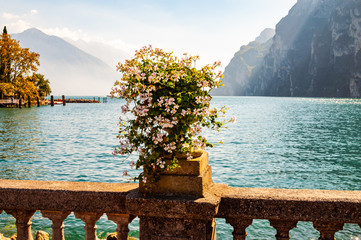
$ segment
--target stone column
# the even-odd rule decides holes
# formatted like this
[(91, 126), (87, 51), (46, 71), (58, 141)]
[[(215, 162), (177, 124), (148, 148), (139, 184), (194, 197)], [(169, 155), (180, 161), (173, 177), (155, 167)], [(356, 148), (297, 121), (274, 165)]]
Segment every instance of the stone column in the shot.
[(96, 231), (97, 228), (96, 223), (103, 214), (104, 213), (98, 213), (80, 212), (74, 212), (75, 217), (81, 219), (85, 224), (85, 228), (84, 226), (85, 232), (85, 240), (97, 240)]
[(128, 211), (140, 218), (140, 239), (143, 240), (163, 240), (168, 239), (181, 240), (186, 239), (209, 240), (216, 240), (215, 218), (221, 198), (214, 193), (218, 192), (214, 189), (217, 184), (213, 184), (211, 167), (208, 164), (208, 153), (201, 151), (193, 153), (194, 159), (187, 160), (181, 156), (178, 157), (178, 163), (180, 167), (170, 171), (165, 171), (159, 182), (152, 184), (150, 191), (140, 182), (140, 191), (135, 191), (128, 194), (126, 198), (126, 207)]
[(268, 220), (270, 221), (270, 225), (276, 229), (277, 230), (276, 239), (279, 240), (289, 240), (290, 238), (289, 231), (296, 227), (297, 223), (297, 221), (287, 220)]
[(16, 210), (12, 210), (10, 211), (6, 211), (6, 213), (12, 215), (15, 219), (16, 217), (17, 236), (17, 239), (22, 240), (33, 240), (33, 238), (31, 232), (31, 225), (32, 223), (30, 219), (35, 212), (36, 211), (26, 211)]
[(253, 220), (251, 219), (233, 218), (228, 218), (227, 217), (226, 222), (230, 224), (233, 228), (234, 229), (232, 233), (233, 235), (233, 239), (236, 240), (246, 240), (247, 233), (246, 232), (246, 228), (251, 225)]
[(215, 227), (216, 223), (215, 219), (195, 219), (190, 216), (187, 218), (172, 218), (150, 217), (140, 216), (140, 239), (143, 240), (153, 239), (158, 240), (168, 239), (181, 240), (186, 239), (209, 240), (216, 240), (216, 229)]
[(336, 232), (343, 229), (343, 227), (344, 223), (332, 222), (325, 222), (317, 221), (313, 223), (315, 229), (319, 231), (320, 232), (320, 236), (319, 240), (333, 240), (335, 239), (334, 236)]
[(117, 224), (117, 239), (120, 240), (127, 240), (128, 238), (129, 229), (128, 226), (130, 222), (134, 219), (134, 216), (132, 216), (128, 214), (121, 214), (111, 213), (107, 213), (108, 220), (110, 220)]
[(53, 211), (48, 211), (42, 210), (41, 212), (43, 217), (48, 218), (52, 221), (52, 231), (53, 231), (52, 235), (52, 239), (55, 240), (65, 240), (64, 235), (64, 226), (63, 222), (71, 212)]

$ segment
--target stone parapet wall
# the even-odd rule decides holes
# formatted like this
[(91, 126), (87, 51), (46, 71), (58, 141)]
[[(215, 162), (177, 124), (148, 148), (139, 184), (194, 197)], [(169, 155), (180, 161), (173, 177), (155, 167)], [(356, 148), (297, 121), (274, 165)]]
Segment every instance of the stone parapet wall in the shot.
[(217, 217), (223, 218), (235, 216), (244, 218), (263, 219), (284, 219), (302, 221), (333, 221), (353, 223), (361, 223), (361, 191), (316, 190), (274, 189), (242, 188), (237, 188), (229, 187), (223, 189), (221, 202)]
[(66, 182), (44, 181), (18, 180), (0, 180), (0, 209), (42, 210), (61, 211), (74, 211), (108, 213), (117, 213), (126, 211), (125, 204), (125, 197), (129, 192), (138, 188), (138, 184), (111, 183), (81, 182)]
[[(35, 211), (40, 210), (43, 216), (50, 219), (53, 223), (53, 240), (64, 240), (63, 221), (72, 212), (85, 223), (86, 239), (96, 239), (96, 222), (103, 214), (107, 214), (108, 219), (116, 223), (118, 239), (127, 239), (128, 225), (137, 215), (140, 219), (140, 239), (215, 239), (215, 218), (223, 218), (234, 227), (233, 239), (245, 239), (247, 227), (252, 224), (252, 219), (269, 219), (271, 225), (277, 230), (276, 239), (289, 239), (289, 231), (296, 226), (298, 221), (312, 221), (315, 227), (320, 233), (320, 239), (333, 239), (336, 232), (342, 229), (344, 223), (361, 223), (361, 191), (298, 190), (275, 189), (237, 188), (230, 187), (224, 184), (213, 184), (204, 197), (188, 196), (144, 196), (139, 191), (138, 184), (116, 183), (58, 182), (48, 181), (0, 180), (0, 213), (3, 211), (15, 217), (18, 234), (18, 239), (31, 240), (31, 218)], [(155, 231), (144, 230), (151, 228)]]

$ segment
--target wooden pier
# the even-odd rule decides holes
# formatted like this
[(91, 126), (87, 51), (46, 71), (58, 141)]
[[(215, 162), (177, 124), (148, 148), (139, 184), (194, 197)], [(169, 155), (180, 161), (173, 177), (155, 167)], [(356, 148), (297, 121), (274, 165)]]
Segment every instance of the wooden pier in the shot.
[(40, 105), (44, 105), (44, 101), (41, 101), (38, 97), (33, 101), (32, 102), (30, 97), (28, 97), (27, 101), (21, 98), (17, 99), (13, 98), (5, 99), (0, 99), (0, 108), (12, 107), (16, 107), (20, 108), (28, 106), (26, 107), (30, 108), (33, 105), (31, 104), (36, 104), (38, 108)]
[(75, 99), (70, 98), (66, 99), (64, 95), (62, 95), (61, 99), (55, 99), (53, 95), (51, 95), (50, 99), (46, 100), (41, 100), (37, 97), (33, 102), (29, 96), (26, 101), (21, 98), (17, 99), (13, 98), (4, 99), (0, 99), (0, 108), (13, 107), (11, 108), (16, 107), (20, 108), (25, 107), (29, 107), (29, 108), (33, 105), (37, 105), (38, 107), (41, 105), (49, 105), (51, 106), (58, 105), (56, 104), (65, 106), (67, 102), (68, 103), (107, 103), (107, 97), (93, 97), (93, 99), (82, 99), (84, 98), (77, 99), (79, 98)]
[(0, 99), (0, 107), (14, 107), (19, 105), (19, 99), (15, 99), (11, 98), (13, 99)]

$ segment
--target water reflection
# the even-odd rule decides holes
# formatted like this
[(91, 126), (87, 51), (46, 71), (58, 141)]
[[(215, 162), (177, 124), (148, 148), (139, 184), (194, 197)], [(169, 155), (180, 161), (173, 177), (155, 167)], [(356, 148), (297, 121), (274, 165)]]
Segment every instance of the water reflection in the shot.
[(1, 178), (18, 179), (29, 179), (36, 178), (43, 173), (41, 164), (35, 162), (39, 159), (41, 150), (38, 145), (42, 140), (41, 136), (42, 132), (40, 122), (39, 109), (35, 108), (27, 109), (17, 109), (0, 109), (0, 174)]
[[(209, 157), (214, 181), (225, 183), (236, 187), (291, 188), (361, 190), (359, 170), (361, 166), (361, 99), (331, 99), (285, 98), (235, 97), (216, 97), (212, 105), (219, 107), (225, 105), (229, 107), (228, 117), (235, 115), (238, 121), (220, 133), (205, 131), (210, 142), (218, 142), (222, 140), (225, 144), (209, 150)], [(129, 166), (122, 158), (114, 158), (111, 153), (118, 142), (116, 138), (118, 120), (121, 112), (119, 100), (112, 100), (105, 104), (70, 104), (66, 106), (14, 109), (0, 109), (0, 178), (21, 179), (81, 181), (127, 182), (127, 178), (122, 178), (122, 171)], [(82, 223), (69, 216), (66, 232), (70, 239), (77, 239), (78, 230), (82, 232)], [(231, 236), (231, 227), (221, 222), (217, 227), (218, 239), (226, 239)], [(302, 234), (314, 235), (314, 230), (305, 223), (298, 226), (301, 230), (295, 230), (295, 239), (303, 239)], [(337, 236), (348, 240), (350, 236), (361, 236), (361, 229), (351, 226)], [(262, 234), (269, 224), (261, 221), (256, 221), (249, 231)], [(99, 221), (99, 228), (109, 229), (114, 227), (110, 221)], [(130, 229), (136, 229), (131, 224)]]

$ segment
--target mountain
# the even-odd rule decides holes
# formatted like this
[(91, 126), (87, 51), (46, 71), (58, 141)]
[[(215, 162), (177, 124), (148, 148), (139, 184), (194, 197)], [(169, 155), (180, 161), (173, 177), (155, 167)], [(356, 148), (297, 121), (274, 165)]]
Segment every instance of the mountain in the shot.
[(229, 95), (233, 96), (240, 95), (248, 95), (250, 83), (250, 79), (253, 73), (257, 71), (265, 55), (268, 51), (272, 43), (272, 38), (275, 33), (274, 29), (267, 28), (253, 41), (248, 44), (241, 47), (239, 51), (237, 51), (232, 59), (225, 69), (224, 73), (224, 77), (221, 81), (224, 83), (224, 87), (219, 88), (212, 90), (212, 95), (225, 96)]
[(255, 67), (259, 70), (252, 72), (247, 85), (238, 90), (245, 95), (280, 96), (334, 97), (361, 97), (361, 0), (298, 0), (286, 17), (277, 24), (276, 31), (272, 44), (260, 64)]
[(108, 64), (96, 57), (87, 53), (71, 44), (61, 38), (54, 36), (50, 36), (35, 28), (31, 28), (21, 33), (15, 34), (11, 34), (13, 38), (20, 41), (20, 45), (40, 54), (40, 67), (38, 72), (45, 75), (46, 78), (50, 80), (50, 84), (54, 95), (104, 95), (108, 94), (115, 80), (119, 79), (120, 74), (116, 72), (115, 67), (111, 68)]
[(123, 62), (131, 57), (131, 55), (127, 52), (123, 50), (110, 46), (110, 45), (98, 42), (88, 42), (80, 39), (76, 41), (74, 41), (70, 39), (64, 39), (67, 41), (78, 48), (92, 55), (97, 57), (110, 66), (110, 67), (115, 68), (116, 66), (119, 62)]

